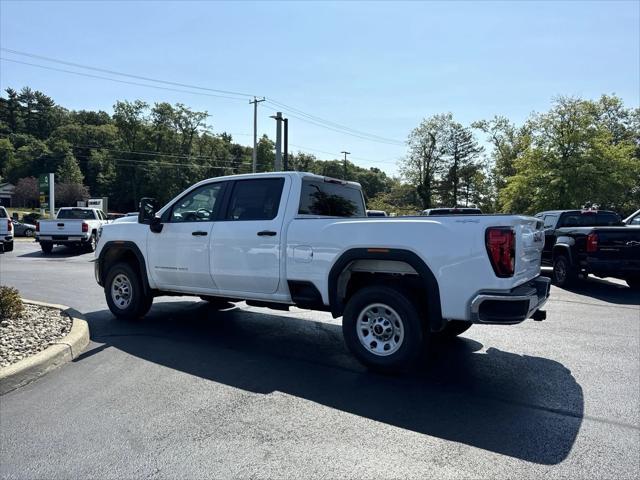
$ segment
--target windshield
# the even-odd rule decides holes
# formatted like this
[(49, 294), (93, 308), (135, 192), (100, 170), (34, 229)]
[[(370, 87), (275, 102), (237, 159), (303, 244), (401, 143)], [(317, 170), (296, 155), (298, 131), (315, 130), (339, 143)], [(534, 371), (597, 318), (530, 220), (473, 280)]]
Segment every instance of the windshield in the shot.
[(364, 202), (361, 190), (351, 185), (339, 183), (335, 181), (303, 179), (299, 210), (298, 214), (303, 214), (340, 217), (364, 217), (365, 213)]
[(95, 216), (92, 210), (74, 209), (61, 209), (57, 215), (57, 219), (79, 219), (83, 220), (88, 219), (95, 219)]

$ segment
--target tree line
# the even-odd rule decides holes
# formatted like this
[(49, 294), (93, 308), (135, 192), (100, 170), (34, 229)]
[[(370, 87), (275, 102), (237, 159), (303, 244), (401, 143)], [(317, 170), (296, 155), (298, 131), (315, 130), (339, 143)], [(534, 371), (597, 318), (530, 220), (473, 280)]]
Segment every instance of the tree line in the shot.
[[(407, 137), (407, 154), (399, 162), (400, 178), (391, 177), (378, 168), (365, 168), (337, 159), (320, 159), (306, 152), (289, 153), (289, 168), (361, 182), (369, 207), (407, 215), (434, 206), (476, 205), (487, 212), (513, 212), (530, 213), (551, 208), (578, 208), (590, 202), (626, 213), (640, 205), (640, 110), (626, 108), (619, 97), (605, 95), (596, 101), (564, 97), (557, 98), (548, 112), (532, 115), (519, 127), (501, 115), (466, 126), (456, 121), (450, 112), (425, 118)], [(0, 178), (16, 185), (16, 202), (24, 206), (38, 206), (37, 175), (56, 172), (56, 204), (61, 207), (89, 197), (108, 197), (112, 211), (136, 211), (139, 198), (149, 195), (164, 203), (190, 185), (205, 178), (252, 171), (252, 149), (235, 142), (230, 133), (215, 133), (209, 112), (194, 110), (184, 105), (161, 102), (151, 105), (141, 101), (116, 101), (112, 112), (64, 109), (43, 93), (26, 87), (18, 91), (8, 88), (0, 101)], [(264, 134), (257, 144), (257, 171), (273, 171), (275, 158), (273, 141)]]

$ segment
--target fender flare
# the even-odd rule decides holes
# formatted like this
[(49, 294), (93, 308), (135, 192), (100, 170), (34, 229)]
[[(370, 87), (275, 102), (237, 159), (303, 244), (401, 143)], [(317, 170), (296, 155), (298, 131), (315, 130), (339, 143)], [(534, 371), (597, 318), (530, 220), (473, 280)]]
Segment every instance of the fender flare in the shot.
[(567, 258), (568, 257), (570, 264), (574, 264), (573, 254), (572, 251), (571, 246), (565, 243), (557, 243), (553, 246), (552, 255), (552, 260), (555, 260), (555, 258), (558, 254), (558, 252), (566, 253)]
[(149, 294), (152, 290), (149, 283), (145, 258), (137, 245), (131, 241), (107, 241), (101, 250), (99, 256), (96, 260), (96, 277), (100, 285), (103, 286), (105, 281), (104, 261), (107, 253), (113, 249), (128, 251), (134, 254), (139, 264), (142, 283), (145, 294)]
[(345, 251), (334, 263), (329, 273), (328, 284), (329, 303), (332, 315), (336, 318), (342, 315), (345, 306), (343, 301), (337, 295), (338, 278), (347, 265), (353, 261), (373, 259), (402, 261), (410, 265), (421, 277), (427, 290), (429, 299), (427, 306), (429, 323), (434, 324), (442, 323), (442, 311), (438, 283), (432, 271), (418, 255), (411, 251), (399, 249), (387, 249), (379, 248), (356, 248)]

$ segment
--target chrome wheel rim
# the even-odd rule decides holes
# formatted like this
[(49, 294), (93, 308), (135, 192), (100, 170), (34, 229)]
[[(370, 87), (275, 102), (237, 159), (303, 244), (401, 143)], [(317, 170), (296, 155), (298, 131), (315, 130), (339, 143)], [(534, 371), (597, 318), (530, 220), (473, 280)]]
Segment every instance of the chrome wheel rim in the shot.
[(33, 231), (29, 229), (25, 231), (25, 236), (28, 237), (32, 237), (33, 235)]
[(404, 325), (402, 319), (394, 309), (387, 305), (379, 303), (369, 305), (362, 310), (358, 317), (356, 324), (358, 338), (363, 347), (368, 351), (377, 356), (387, 356), (396, 352), (402, 345), (404, 338)]
[(119, 274), (112, 280), (111, 295), (114, 304), (120, 309), (126, 309), (131, 304), (132, 298), (132, 289), (131, 282), (125, 274)]

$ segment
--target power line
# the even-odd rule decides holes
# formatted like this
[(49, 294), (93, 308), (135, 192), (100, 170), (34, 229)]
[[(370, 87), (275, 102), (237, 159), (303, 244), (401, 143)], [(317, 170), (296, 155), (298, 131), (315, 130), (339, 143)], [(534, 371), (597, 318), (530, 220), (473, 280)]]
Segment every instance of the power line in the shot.
[(103, 68), (95, 67), (45, 56), (30, 53), (1, 47), (0, 50), (13, 54), (34, 58), (51, 62), (104, 73), (142, 80), (199, 90), (214, 92), (245, 97), (252, 97), (255, 95), (246, 93), (205, 87), (164, 80), (143, 76), (120, 72)]
[[(220, 98), (238, 99), (237, 96), (244, 97), (255, 97), (255, 95), (246, 93), (205, 87), (121, 72), (104, 68), (95, 67), (45, 56), (2, 47), (1, 50), (11, 54), (29, 57), (46, 61), (109, 74), (153, 82), (205, 91), (220, 93), (227, 95), (205, 95)], [(302, 110), (279, 101), (268, 99), (266, 103), (271, 103), (273, 107), (285, 109), (292, 116), (299, 115), (306, 118), (295, 117), (314, 125), (365, 140), (401, 146), (404, 142), (396, 139), (392, 139), (358, 130), (308, 113)], [(10, 59), (2, 58), (3, 60), (68, 73), (135, 85), (193, 94), (203, 94), (199, 92), (194, 92), (176, 89), (164, 88), (152, 85), (126, 81), (95, 75), (91, 75), (79, 72), (62, 69)], [(236, 97), (227, 96), (236, 94)]]
[(0, 60), (20, 64), (31, 66), (39, 68), (87, 77), (111, 81), (113, 82), (152, 88), (168, 91), (178, 92), (217, 98), (223, 98), (235, 100), (243, 100), (239, 98), (222, 95), (210, 94), (199, 92), (194, 92), (186, 90), (147, 84), (111, 78), (82, 72), (78, 72), (54, 67), (31, 63), (13, 59), (9, 59), (5, 57), (0, 57)]
[(293, 112), (320, 123), (326, 124), (333, 127), (350, 132), (354, 134), (369, 137), (373, 140), (395, 144), (404, 145), (404, 142), (396, 139), (387, 138), (376, 134), (372, 134), (354, 129), (350, 127), (304, 112), (304, 111), (275, 100), (269, 99), (266, 103), (271, 103), (274, 107), (286, 110), (290, 113)]

